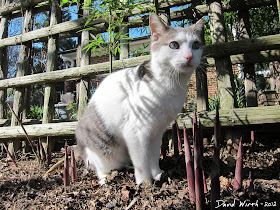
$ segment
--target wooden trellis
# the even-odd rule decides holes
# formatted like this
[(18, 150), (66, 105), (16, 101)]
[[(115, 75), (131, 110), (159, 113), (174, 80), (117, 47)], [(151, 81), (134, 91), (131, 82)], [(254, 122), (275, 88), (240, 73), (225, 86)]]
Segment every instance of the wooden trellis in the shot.
[[(15, 88), (14, 111), (25, 120), (30, 105), (28, 101), (30, 92), (28, 86), (35, 84), (45, 84), (44, 112), (42, 125), (35, 124), (27, 126), (27, 130), (31, 132), (33, 137), (38, 136), (42, 137), (49, 136), (74, 135), (75, 122), (53, 123), (54, 109), (54, 83), (68, 79), (80, 79), (78, 86), (78, 119), (82, 114), (89, 98), (89, 81), (91, 76), (101, 74), (107, 74), (109, 70), (109, 63), (90, 65), (90, 53), (82, 49), (88, 44), (89, 36), (89, 30), (80, 32), (87, 20), (88, 10), (81, 11), (84, 16), (75, 20), (62, 23), (60, 17), (61, 12), (57, 0), (53, 0), (51, 5), (39, 7), (34, 7), (45, 2), (44, 0), (38, 0), (20, 1), (16, 3), (7, 3), (3, 0), (0, 9), (1, 22), (0, 29), (0, 112), (0, 122), (6, 122), (6, 108), (5, 104), (7, 88)], [(207, 62), (211, 65), (215, 65), (218, 75), (218, 84), (222, 110), (232, 110), (235, 106), (235, 92), (233, 83), (232, 64), (245, 63), (248, 81), (248, 93), (255, 89), (254, 84), (250, 83), (254, 77), (250, 65), (256, 62), (263, 62), (279, 60), (280, 52), (280, 34), (250, 39), (250, 30), (245, 31), (243, 40), (227, 42), (224, 29), (223, 11), (238, 11), (240, 19), (247, 28), (248, 16), (248, 9), (268, 5), (276, 5), (276, 0), (268, 0), (264, 1), (256, 0), (243, 1), (239, 0), (231, 0), (228, 4), (224, 4), (217, 0), (211, 1), (206, 5), (197, 0), (161, 0), (157, 6), (167, 15), (167, 22), (186, 19), (196, 20), (204, 15), (208, 15), (211, 29), (212, 45), (205, 46), (204, 53)], [(77, 67), (64, 70), (57, 71), (56, 62), (58, 49), (57, 40), (70, 37), (79, 37), (79, 46), (77, 50)], [(31, 42), (42, 42), (48, 42), (47, 63), (46, 72), (30, 75), (31, 59), (30, 61)], [(20, 56), (17, 72), (17, 77), (7, 79), (7, 59), (6, 46), (21, 45)], [(203, 73), (197, 71), (197, 96), (198, 111), (208, 111), (207, 79)], [(18, 139), (23, 137), (14, 118), (10, 122), (13, 128), (7, 127), (0, 128), (0, 138), (4, 141), (10, 139), (10, 151), (18, 149)], [(128, 59), (128, 45), (122, 45), (121, 60), (113, 61), (113, 71), (124, 68), (135, 66), (151, 58), (148, 56), (144, 56)], [(50, 26), (42, 29), (32, 30), (32, 15), (46, 10), (50, 10)], [(25, 20), (22, 34), (7, 38), (8, 20), (23, 15)], [(125, 29), (126, 33), (130, 28), (148, 25), (147, 14), (140, 17), (127, 17), (125, 21), (132, 23)], [(280, 123), (280, 114), (278, 109), (268, 107), (261, 108), (273, 113), (264, 123)], [(107, 24), (100, 19), (92, 21), (88, 24), (95, 27), (95, 33), (101, 33), (106, 31)], [(239, 116), (241, 120), (245, 116), (261, 119), (257, 117), (249, 114), (253, 110), (247, 109), (240, 109)], [(151, 4), (143, 5), (144, 10), (134, 9), (132, 14), (146, 13), (151, 11)], [(240, 120), (230, 121), (225, 121), (224, 126), (240, 125)], [(181, 6), (192, 3), (187, 9), (169, 10), (175, 6)], [(258, 124), (257, 120), (247, 119), (247, 122)], [(247, 106), (254, 106), (254, 100)], [(186, 115), (185, 122), (189, 122)]]

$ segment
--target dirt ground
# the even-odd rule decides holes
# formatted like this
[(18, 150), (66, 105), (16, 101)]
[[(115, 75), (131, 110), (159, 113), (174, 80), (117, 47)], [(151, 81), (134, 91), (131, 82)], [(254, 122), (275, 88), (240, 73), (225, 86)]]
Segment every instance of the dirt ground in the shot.
[[(17, 160), (18, 168), (11, 162), (6, 162), (6, 155), (3, 151), (0, 155), (0, 209), (194, 209), (194, 206), (190, 203), (186, 175), (185, 162), (183, 153), (179, 158), (174, 158), (171, 153), (160, 160), (160, 166), (165, 172), (161, 181), (155, 183), (151, 186), (142, 185), (138, 186), (135, 183), (132, 166), (121, 171), (113, 171), (111, 176), (108, 177), (106, 185), (100, 186), (96, 176), (93, 172), (86, 169), (80, 160), (77, 161), (78, 171), (78, 180), (67, 187), (63, 187), (63, 170), (60, 168), (46, 177), (44, 175), (48, 168), (44, 166), (39, 166), (38, 164), (30, 154), (20, 154), (20, 159)], [(243, 189), (238, 192), (234, 192), (232, 187), (235, 167), (236, 151), (233, 146), (230, 152), (225, 145), (221, 149), (221, 200), (219, 209), (280, 209), (280, 141), (276, 139), (267, 139), (263, 140), (256, 140), (252, 148), (244, 141), (244, 173)], [(205, 173), (208, 191), (209, 192), (205, 192), (206, 200), (206, 209), (210, 209), (210, 174), (212, 151), (210, 145), (204, 148), (203, 166)], [(62, 152), (58, 151), (53, 153), (52, 165), (55, 163), (64, 156)], [(254, 182), (254, 191), (250, 193), (248, 188), (249, 182), (249, 176), (250, 171)], [(243, 204), (243, 208), (239, 206)]]

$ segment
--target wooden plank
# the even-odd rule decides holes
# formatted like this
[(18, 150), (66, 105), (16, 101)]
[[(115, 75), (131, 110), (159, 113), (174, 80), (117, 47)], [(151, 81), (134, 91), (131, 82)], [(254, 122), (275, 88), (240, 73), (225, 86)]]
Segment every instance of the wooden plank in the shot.
[(269, 50), (280, 49), (280, 34), (275, 34), (277, 35), (272, 35), (260, 37), (252, 39), (246, 39), (242, 40), (223, 43), (218, 43), (204, 47), (204, 55), (208, 57), (223, 57), (231, 55), (243, 54), (245, 53)]
[[(220, 100), (220, 105), (222, 109), (230, 109), (235, 107), (236, 96), (235, 92), (235, 88), (233, 78), (232, 66), (231, 61), (229, 55), (224, 55), (220, 58), (215, 57), (215, 62), (217, 75), (217, 79), (218, 93)], [(224, 46), (226, 43), (226, 35), (225, 31), (224, 14), (222, 10), (221, 1), (212, 1), (209, 5), (209, 15), (210, 33), (212, 40), (213, 45), (210, 46), (221, 44)], [(208, 56), (209, 52), (208, 48), (204, 49), (204, 53)]]
[[(22, 77), (8, 79), (4, 80), (0, 80), (0, 89), (4, 89), (10, 87), (27, 86), (27, 85), (52, 82), (63, 81), (67, 79), (76, 78), (80, 78), (92, 75), (96, 75), (109, 72), (109, 62), (91, 65), (80, 67), (71, 68), (63, 70), (35, 74)], [(150, 56), (143, 56), (139, 57), (133, 58), (128, 59), (113, 61), (113, 71), (129, 67), (133, 67), (138, 65), (150, 59)]]
[[(39, 29), (15, 36), (0, 40), (0, 48), (3, 47), (21, 44), (21, 43), (33, 40), (55, 35), (58, 34), (67, 32), (74, 31), (84, 28), (84, 26), (87, 20), (88, 19), (83, 17), (78, 19), (70, 21), (65, 22), (51, 26), (45, 28)], [(90, 23), (90, 25), (96, 25), (101, 23), (104, 21), (101, 19), (97, 20), (95, 20)], [(95, 27), (102, 27), (103, 29), (104, 24), (100, 25)]]
[[(220, 110), (220, 118), (221, 126), (223, 127), (255, 125), (265, 124), (280, 123), (280, 106), (267, 106), (263, 107), (258, 107), (242, 108), (227, 110)], [(66, 122), (52, 123), (29, 125), (24, 126), (29, 136), (33, 137), (60, 136), (73, 136), (76, 128), (77, 121), (72, 122)], [(0, 140), (7, 140), (13, 138), (25, 138), (24, 132), (20, 126), (16, 126), (12, 127), (0, 127)], [(207, 112), (198, 112), (198, 118), (200, 121), (202, 126), (206, 128), (213, 128), (214, 125), (215, 111)], [(185, 122), (187, 128), (190, 129), (192, 128), (193, 113), (191, 112), (179, 114), (177, 121), (181, 130), (183, 127), (183, 122)], [(171, 129), (170, 125), (167, 129)]]
[[(57, 136), (73, 136), (74, 134), (77, 122), (75, 121), (76, 122), (72, 122), (52, 123), (41, 124), (31, 125), (25, 125), (24, 127), (30, 137), (43, 137), (50, 136), (48, 137)], [(0, 134), (0, 139), (23, 138), (25, 138), (25, 134), (20, 126), (16, 126), (12, 127), (2, 127), (0, 128), (1, 136)]]
[(7, 5), (0, 7), (0, 15), (3, 16), (8, 15), (13, 12), (19, 10), (25, 10), (26, 8), (34, 6), (42, 2), (44, 2), (47, 0), (26, 0), (22, 1), (19, 1), (13, 2)]
[[(231, 126), (250, 125), (254, 125), (274, 123), (280, 123), (280, 106), (266, 106), (262, 107), (239, 108), (227, 110), (220, 110), (220, 118), (221, 126), (229, 127)], [(210, 112), (202, 112), (198, 113), (198, 117), (203, 127), (209, 128), (214, 127), (215, 110)], [(192, 128), (193, 113), (190, 112), (185, 114), (179, 114), (178, 119), (178, 124), (180, 128), (183, 128), (183, 122), (185, 122), (187, 128)]]
[[(91, 75), (95, 75), (109, 72), (109, 62), (106, 63), (96, 64), (83, 67), (79, 67), (71, 68), (65, 70), (61, 70), (53, 72), (49, 72), (30, 75), (23, 77), (13, 78), (2, 80), (0, 80), (0, 89), (6, 89), (4, 88), (23, 86), (34, 84), (62, 81), (73, 78), (79, 78)], [(244, 63), (246, 62), (253, 63), (261, 61), (269, 61), (278, 60), (280, 55), (280, 50), (267, 50), (258, 52), (251, 46), (250, 48), (252, 51), (245, 54), (232, 55), (231, 60), (233, 64)], [(113, 70), (115, 71), (123, 68), (136, 66), (150, 59), (150, 56), (142, 56), (118, 61), (113, 61)], [(207, 54), (211, 49), (212, 44), (204, 47), (204, 56), (207, 56)], [(211, 65), (215, 65), (214, 58), (207, 58), (207, 62)], [(223, 44), (228, 45), (228, 43), (222, 43), (220, 50)], [(234, 43), (238, 45), (238, 43)]]

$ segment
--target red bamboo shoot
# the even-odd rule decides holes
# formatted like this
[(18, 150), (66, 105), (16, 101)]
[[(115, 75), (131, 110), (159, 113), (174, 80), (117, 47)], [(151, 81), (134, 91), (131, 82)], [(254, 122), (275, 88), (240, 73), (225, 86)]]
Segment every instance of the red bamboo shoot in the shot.
[(185, 155), (186, 169), (187, 173), (187, 177), (189, 192), (190, 201), (193, 205), (195, 202), (195, 190), (194, 177), (193, 160), (190, 146), (189, 141), (187, 137), (187, 133), (186, 128), (184, 123), (183, 125), (184, 139)]

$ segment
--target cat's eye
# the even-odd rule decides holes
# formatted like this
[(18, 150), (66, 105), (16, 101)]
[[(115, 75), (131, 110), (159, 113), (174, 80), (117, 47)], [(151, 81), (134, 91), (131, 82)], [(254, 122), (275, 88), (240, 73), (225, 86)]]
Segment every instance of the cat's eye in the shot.
[(169, 43), (169, 47), (172, 49), (179, 49), (179, 45), (178, 42), (174, 41), (173, 41)]
[(196, 50), (200, 48), (200, 43), (197, 41), (195, 41), (192, 46), (192, 49)]

